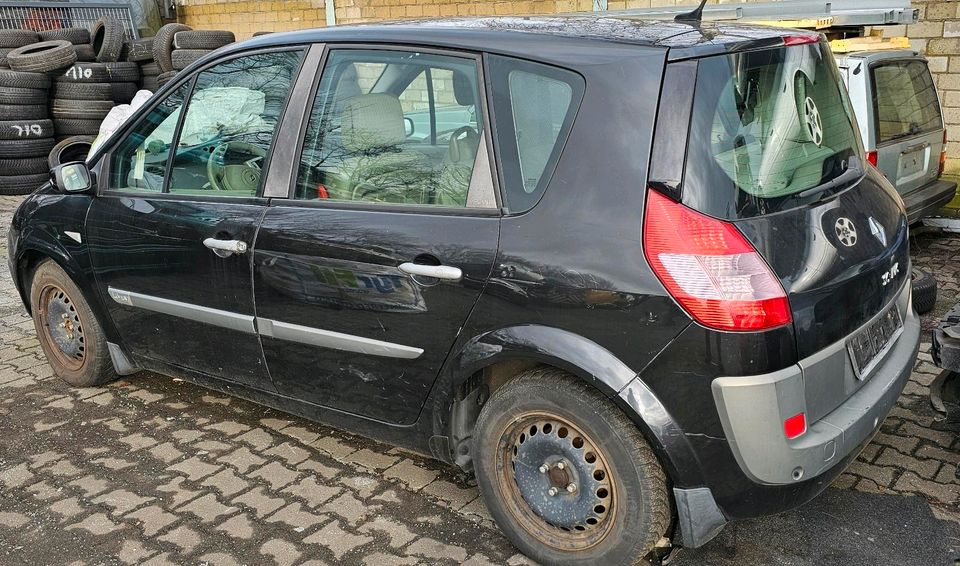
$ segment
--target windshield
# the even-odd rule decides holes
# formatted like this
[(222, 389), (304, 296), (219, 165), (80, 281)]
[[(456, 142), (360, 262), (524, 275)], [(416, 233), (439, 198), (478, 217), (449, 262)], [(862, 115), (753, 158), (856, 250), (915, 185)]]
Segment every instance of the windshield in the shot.
[(705, 58), (699, 61), (683, 190), (684, 202), (705, 213), (724, 218), (742, 218), (773, 212), (814, 200), (827, 191), (841, 190), (860, 176), (852, 174), (860, 169), (862, 151), (852, 112), (831, 53), (819, 43)]

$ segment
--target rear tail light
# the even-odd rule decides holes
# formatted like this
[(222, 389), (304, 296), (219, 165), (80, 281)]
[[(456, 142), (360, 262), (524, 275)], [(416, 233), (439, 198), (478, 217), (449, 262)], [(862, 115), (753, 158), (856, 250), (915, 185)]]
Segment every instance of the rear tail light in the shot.
[(805, 433), (807, 429), (805, 418), (805, 413), (799, 413), (785, 420), (783, 424), (785, 436), (789, 439), (793, 439), (798, 437)]
[(651, 189), (648, 194), (644, 225), (644, 253), (652, 268), (671, 296), (698, 322), (710, 328), (729, 331), (757, 331), (781, 326), (791, 321), (790, 308), (781, 284), (754, 248), (733, 225), (698, 213)]
[(943, 136), (943, 143), (942, 150), (940, 155), (940, 159), (938, 173), (938, 178), (944, 174), (945, 170), (947, 155), (947, 131), (945, 128)]
[(874, 166), (878, 166), (878, 151), (870, 151), (866, 153), (866, 158), (869, 163)]
[(794, 35), (788, 35), (783, 37), (783, 41), (785, 46), (801, 45), (815, 43), (819, 42), (820, 38), (818, 34), (798, 34)]

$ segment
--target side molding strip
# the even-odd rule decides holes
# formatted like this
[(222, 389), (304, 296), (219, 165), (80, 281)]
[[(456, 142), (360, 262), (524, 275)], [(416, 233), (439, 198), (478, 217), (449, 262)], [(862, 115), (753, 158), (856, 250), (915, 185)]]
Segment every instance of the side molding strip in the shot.
[(423, 353), (423, 349), (346, 334), (276, 321), (257, 317), (256, 322), (257, 327), (262, 335), (284, 340), (297, 342), (327, 348), (379, 356), (406, 359), (416, 359)]
[(109, 287), (108, 292), (112, 299), (119, 304), (144, 309), (242, 332), (251, 334), (255, 334), (254, 317), (177, 301), (132, 292)]

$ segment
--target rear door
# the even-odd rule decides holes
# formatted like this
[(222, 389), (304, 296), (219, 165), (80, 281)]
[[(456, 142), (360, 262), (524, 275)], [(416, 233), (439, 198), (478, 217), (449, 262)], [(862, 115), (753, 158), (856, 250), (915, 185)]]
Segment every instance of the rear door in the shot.
[(274, 200), (263, 218), (254, 252), (254, 280), (258, 326), (269, 371), (280, 393), (313, 403), (392, 423), (414, 423), (443, 362), (481, 292), (496, 257), (500, 215), (494, 189), (480, 76), (480, 59), (472, 54), (379, 47), (367, 49), (329, 49), (307, 124), (289, 200)]
[(873, 112), (878, 158), (878, 166), (901, 194), (907, 194), (937, 179), (939, 175), (940, 160), (944, 139), (941, 109), (935, 85), (925, 60), (917, 58), (883, 59), (870, 65), (870, 86), (872, 93)]

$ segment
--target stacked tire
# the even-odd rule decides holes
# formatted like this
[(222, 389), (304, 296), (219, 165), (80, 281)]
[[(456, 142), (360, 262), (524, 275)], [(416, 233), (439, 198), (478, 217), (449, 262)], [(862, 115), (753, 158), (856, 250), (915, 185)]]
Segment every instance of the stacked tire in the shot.
[(68, 42), (72, 45), (76, 55), (76, 61), (85, 62), (90, 62), (95, 60), (96, 54), (92, 45), (90, 32), (84, 28), (64, 28), (60, 29), (43, 31), (39, 32), (40, 41), (48, 41), (63, 40)]
[(76, 63), (61, 74), (55, 77), (52, 88), (51, 112), (58, 141), (70, 136), (85, 135), (97, 135), (101, 122), (116, 103), (117, 99), (132, 98), (137, 89), (140, 75), (138, 64), (131, 62), (94, 62), (90, 63)]
[(162, 73), (157, 77), (160, 85), (164, 84), (193, 63), (215, 50), (232, 43), (236, 40), (233, 32), (222, 30), (193, 30), (187, 26), (180, 24), (169, 24), (160, 29), (154, 39), (154, 59)]
[(174, 48), (174, 39), (176, 34), (183, 31), (191, 31), (192, 27), (182, 24), (167, 24), (160, 28), (154, 38), (152, 49), (153, 58), (158, 67), (159, 73), (157, 78), (158, 86), (162, 86), (176, 75), (178, 71), (174, 69), (172, 61), (172, 52)]
[(5, 69), (10, 69), (9, 65), (7, 61), (7, 54), (14, 49), (26, 46), (40, 41), (37, 33), (30, 30), (24, 30), (12, 29), (10, 30), (0, 30), (0, 68)]
[(141, 78), (140, 87), (155, 93), (159, 86), (157, 78), (161, 72), (159, 66), (154, 60), (153, 50), (154, 38), (144, 38), (128, 42), (125, 47), (123, 60), (136, 63), (138, 65)]
[(0, 195), (26, 194), (36, 189), (48, 180), (49, 174), (47, 156), (55, 144), (53, 124), (47, 115), (46, 101), (50, 80), (46, 74), (6, 70), (0, 70)]

